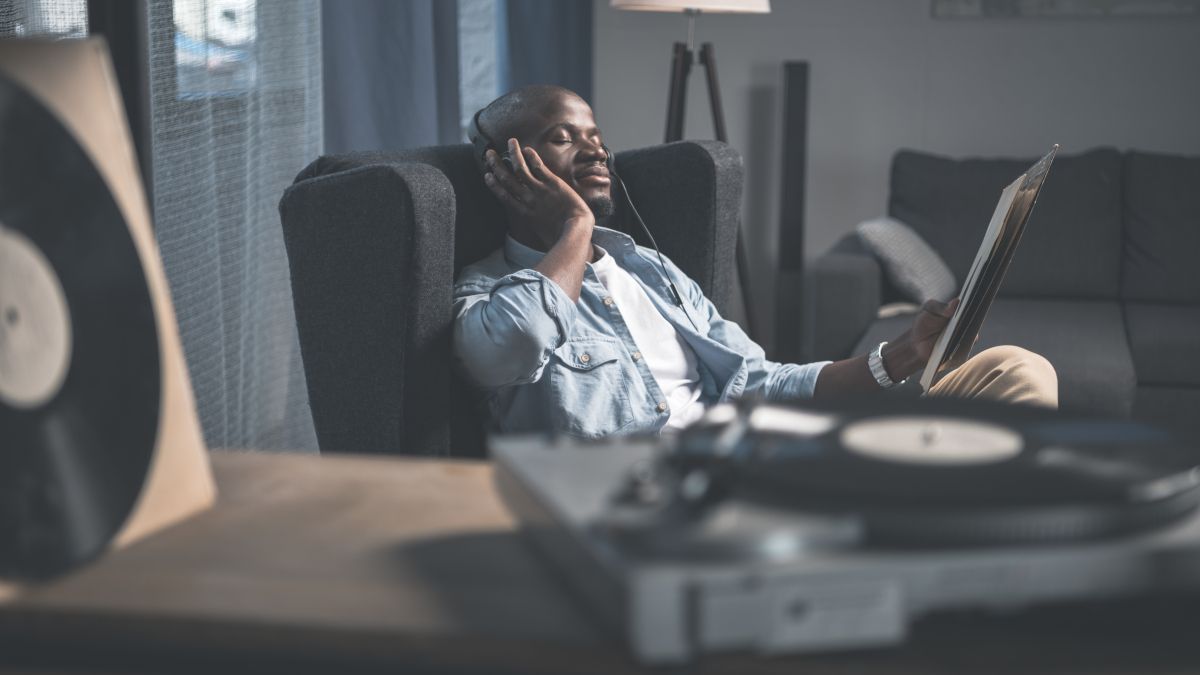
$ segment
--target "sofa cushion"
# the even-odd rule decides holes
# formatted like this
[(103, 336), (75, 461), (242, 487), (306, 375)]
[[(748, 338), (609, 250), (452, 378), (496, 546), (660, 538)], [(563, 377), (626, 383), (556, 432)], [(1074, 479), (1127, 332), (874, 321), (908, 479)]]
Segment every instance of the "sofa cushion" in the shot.
[[(1045, 356), (1054, 366), (1059, 378), (1060, 408), (1067, 411), (1092, 413), (1125, 417), (1131, 413), (1136, 383), (1134, 365), (1126, 340), (1121, 308), (1116, 301), (1067, 301), (1000, 298), (994, 303), (985, 322), (974, 353), (993, 346), (1008, 344), (1025, 348)], [(912, 315), (876, 320), (858, 344), (855, 354), (865, 353), (881, 341), (893, 339), (911, 325)]]
[(1131, 303), (1125, 304), (1125, 319), (1132, 354), (1139, 384), (1160, 385), (1183, 385), (1200, 386), (1200, 306)]
[[(1112, 149), (1098, 149), (1076, 156), (1060, 155), (1054, 162), (1000, 292), (1002, 296), (1023, 297), (1116, 298), (1118, 291), (1121, 256), (1121, 155)], [(960, 281), (965, 279), (1003, 189), (1031, 166), (1035, 159), (976, 159), (956, 160), (910, 151), (900, 151), (893, 159), (890, 190), (889, 215), (911, 226), (936, 249)]]
[(1200, 157), (1185, 157), (1131, 151), (1124, 160), (1124, 215), (1125, 237), (1123, 261), (1122, 297), (1135, 300), (1200, 302), (1200, 276), (1195, 270), (1197, 254), (1200, 250)]

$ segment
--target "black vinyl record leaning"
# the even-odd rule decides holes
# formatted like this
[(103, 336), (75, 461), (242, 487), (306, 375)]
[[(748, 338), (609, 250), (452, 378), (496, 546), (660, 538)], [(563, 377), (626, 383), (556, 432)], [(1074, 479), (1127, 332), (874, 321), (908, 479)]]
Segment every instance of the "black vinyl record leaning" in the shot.
[(799, 513), (853, 516), (863, 527), (864, 544), (892, 547), (950, 547), (1064, 543), (1147, 531), (1178, 521), (1200, 506), (1200, 453), (1193, 444), (1158, 428), (1126, 420), (1080, 417), (1042, 409), (969, 400), (877, 398), (851, 405), (790, 407), (752, 404), (686, 431), (668, 462), (676, 476), (703, 470), (713, 488), (696, 503), (733, 499), (781, 506)]
[(158, 430), (161, 387), (159, 343), (151, 297), (133, 239), (108, 186), (83, 148), (52, 112), (17, 83), (0, 76), (0, 578), (43, 579), (60, 573), (100, 555), (131, 513), (146, 479)]

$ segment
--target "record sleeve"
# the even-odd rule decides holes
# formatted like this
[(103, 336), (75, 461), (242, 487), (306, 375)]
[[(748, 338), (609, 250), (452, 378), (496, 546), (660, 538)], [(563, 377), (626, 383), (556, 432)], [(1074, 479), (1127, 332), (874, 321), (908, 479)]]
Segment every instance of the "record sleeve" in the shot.
[(23, 581), (49, 577), (171, 525), (214, 503), (215, 491), (170, 302), (134, 152), (106, 45), (100, 38), (77, 40), (0, 40), (0, 257), (0, 323), (0, 438), (4, 439), (0, 480), (0, 602), (20, 595)]
[(1059, 148), (1056, 144), (1050, 151), (1003, 191), (959, 296), (960, 303), (937, 341), (920, 379), (921, 388), (927, 393), (938, 379), (957, 368), (967, 361), (984, 321), (1017, 247), (1046, 176)]
[(157, 429), (161, 377), (153, 307), (129, 229), (98, 171), (73, 137), (45, 107), (10, 79), (0, 77), (0, 424), (7, 448), (0, 456), (0, 522), (6, 523), (0, 541), (0, 576), (49, 576), (96, 556), (121, 527), (137, 500), (151, 461)]

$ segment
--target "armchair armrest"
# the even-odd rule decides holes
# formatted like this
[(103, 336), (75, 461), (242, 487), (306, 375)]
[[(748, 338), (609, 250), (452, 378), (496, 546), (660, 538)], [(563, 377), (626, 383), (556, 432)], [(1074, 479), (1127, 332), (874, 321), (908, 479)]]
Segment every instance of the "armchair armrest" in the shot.
[(808, 292), (810, 312), (807, 331), (812, 349), (808, 352), (813, 360), (840, 359), (850, 356), (855, 345), (875, 318), (882, 301), (882, 270), (877, 260), (861, 248), (851, 235), (841, 241), (830, 251), (816, 259), (809, 269)]

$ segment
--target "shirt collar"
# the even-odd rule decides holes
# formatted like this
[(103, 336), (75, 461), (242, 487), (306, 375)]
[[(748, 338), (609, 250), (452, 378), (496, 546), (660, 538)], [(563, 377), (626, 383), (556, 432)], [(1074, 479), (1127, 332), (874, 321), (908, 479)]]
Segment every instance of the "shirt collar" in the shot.
[[(636, 250), (636, 246), (632, 237), (624, 233), (604, 227), (596, 226), (593, 231), (592, 241), (617, 259), (621, 259), (626, 254)], [(520, 269), (527, 269), (535, 267), (544, 258), (545, 253), (533, 249), (518, 242), (507, 234), (504, 246), (504, 255), (508, 262)]]

